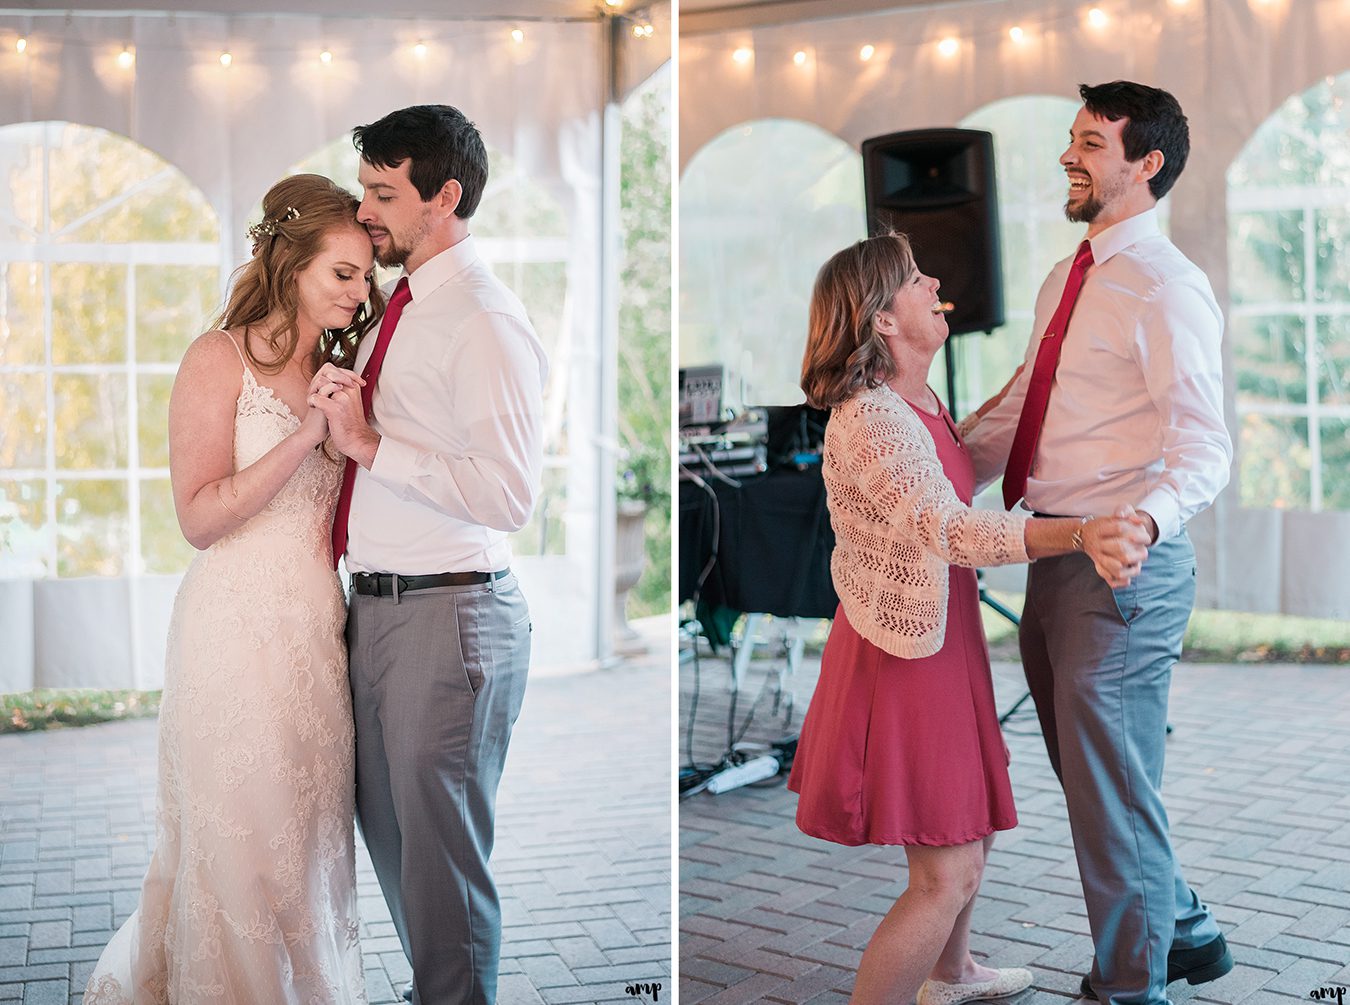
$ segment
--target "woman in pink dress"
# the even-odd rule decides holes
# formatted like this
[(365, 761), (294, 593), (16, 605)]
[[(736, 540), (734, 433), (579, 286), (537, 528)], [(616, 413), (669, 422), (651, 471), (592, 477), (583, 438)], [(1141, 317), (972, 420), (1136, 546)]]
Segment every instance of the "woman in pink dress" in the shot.
[[(905, 1003), (944, 1005), (1014, 994), (1030, 986), (1031, 974), (1022, 968), (995, 970), (979, 965), (969, 953), (969, 921), (994, 832), (1017, 825), (979, 612), (975, 568), (1084, 550), (1113, 587), (1128, 584), (1146, 555), (1147, 532), (1128, 508), (1090, 520), (1046, 518), (970, 508), (976, 482), (960, 431), (925, 380), (949, 331), (937, 297), (938, 281), (919, 272), (905, 237), (891, 233), (859, 242), (827, 261), (813, 290), (802, 383), (810, 405), (832, 409), (825, 441), (824, 476), (836, 545), (830, 571), (841, 602), (823, 656), (820, 679), (805, 720), (789, 787), (800, 794), (796, 822), (805, 833), (841, 844), (905, 845), (910, 882), (873, 935), (862, 957), (851, 1001), (856, 1005)], [(997, 397), (966, 422), (977, 421)]]

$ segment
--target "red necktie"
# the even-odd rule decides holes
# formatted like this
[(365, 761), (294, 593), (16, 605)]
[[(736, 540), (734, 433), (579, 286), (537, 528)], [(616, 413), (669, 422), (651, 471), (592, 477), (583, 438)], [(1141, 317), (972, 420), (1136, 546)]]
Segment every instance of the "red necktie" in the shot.
[(1023, 496), (1042, 426), (1066, 330), (1088, 268), (1094, 263), (1090, 243), (1085, 239), (1080, 245), (1070, 270), (1060, 302), (1041, 339), (1011, 449), (1003, 483), (1003, 496), (1006, 508), (1010, 510)]
[[(367, 422), (372, 416), (373, 394), (391, 337), (406, 304), (412, 299), (407, 277), (399, 280), (386, 308), (374, 348), (361, 374), (367, 383), (360, 390)], [(350, 457), (346, 463), (332, 529), (333, 563), (335, 569), (345, 552), (348, 536), (348, 521), (357, 465)]]

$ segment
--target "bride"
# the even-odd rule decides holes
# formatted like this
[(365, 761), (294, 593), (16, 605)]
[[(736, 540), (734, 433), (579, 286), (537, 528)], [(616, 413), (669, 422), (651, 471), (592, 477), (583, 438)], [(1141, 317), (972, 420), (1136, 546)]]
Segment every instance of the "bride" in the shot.
[(264, 197), (262, 223), (250, 229), (254, 255), (238, 274), (217, 328), (197, 338), (186, 352), (173, 388), (169, 416), (170, 468), (177, 516), (186, 539), (198, 550), (178, 591), (169, 631), (167, 666), (160, 722), (155, 847), (136, 910), (105, 949), (86, 990), (86, 1005), (163, 1002), (342, 1003), (366, 1001), (358, 937), (353, 844), (353, 727), (342, 628), (346, 611), (331, 557), (330, 525), (343, 467), (326, 445), (327, 420), (306, 402), (310, 378), (326, 360), (348, 368), (383, 303), (372, 284), (373, 250), (366, 230), (356, 222), (357, 199), (324, 177), (300, 174), (277, 183)]

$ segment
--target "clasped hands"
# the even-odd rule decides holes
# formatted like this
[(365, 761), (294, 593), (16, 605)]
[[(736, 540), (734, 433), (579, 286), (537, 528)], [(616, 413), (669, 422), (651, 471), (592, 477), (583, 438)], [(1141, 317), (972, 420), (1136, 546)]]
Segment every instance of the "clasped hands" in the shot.
[(1122, 505), (1109, 517), (1096, 517), (1083, 524), (1081, 531), (1083, 550), (1092, 560), (1099, 575), (1113, 588), (1120, 588), (1128, 585), (1140, 572), (1154, 534), (1154, 523), (1147, 513), (1138, 512), (1128, 505)]
[(311, 414), (319, 413), (337, 450), (366, 467), (370, 467), (381, 438), (368, 424), (360, 390), (367, 382), (353, 371), (341, 368), (332, 363), (325, 363), (314, 376), (308, 388), (308, 400)]

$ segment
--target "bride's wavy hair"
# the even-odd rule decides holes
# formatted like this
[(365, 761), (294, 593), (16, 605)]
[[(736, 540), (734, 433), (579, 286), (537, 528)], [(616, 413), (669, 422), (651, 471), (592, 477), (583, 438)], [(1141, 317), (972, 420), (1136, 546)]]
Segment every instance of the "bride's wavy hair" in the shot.
[(879, 312), (889, 307), (896, 292), (911, 278), (916, 267), (908, 238), (900, 233), (888, 232), (860, 241), (836, 253), (820, 269), (811, 295), (807, 343), (802, 364), (801, 386), (811, 407), (832, 409), (865, 388), (876, 387), (895, 376), (896, 363), (882, 336), (874, 330), (874, 319)]
[[(269, 360), (260, 359), (246, 333), (243, 340), (245, 352), (252, 363), (265, 373), (278, 373), (294, 355), (299, 339), (298, 318), (299, 302), (296, 277), (315, 259), (329, 233), (348, 227), (361, 227), (356, 218), (360, 202), (354, 195), (324, 176), (300, 173), (277, 182), (263, 198), (263, 221), (248, 230), (254, 242), (252, 257), (234, 273), (227, 301), (212, 327), (222, 329), (257, 324), (276, 312), (282, 322), (273, 330), (258, 336), (266, 346)], [(348, 326), (339, 330), (324, 330), (311, 359), (312, 371), (329, 361), (347, 369), (353, 365), (360, 339), (372, 328), (384, 309), (384, 297), (373, 284), (368, 302), (359, 309)]]

